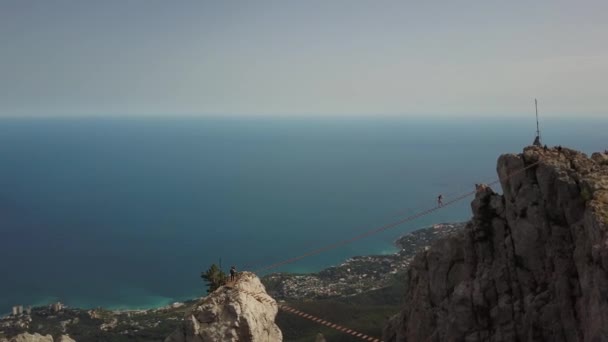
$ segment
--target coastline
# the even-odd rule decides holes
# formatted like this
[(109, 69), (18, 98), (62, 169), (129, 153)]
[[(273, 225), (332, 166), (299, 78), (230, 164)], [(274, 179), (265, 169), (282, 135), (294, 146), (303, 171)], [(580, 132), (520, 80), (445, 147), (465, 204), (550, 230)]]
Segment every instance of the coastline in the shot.
[[(334, 300), (342, 300), (367, 293), (373, 294), (374, 290), (389, 291), (395, 286), (395, 280), (405, 272), (414, 256), (421, 250), (427, 248), (437, 240), (459, 232), (467, 223), (441, 223), (424, 227), (401, 236), (393, 242), (398, 251), (390, 254), (354, 256), (337, 265), (329, 267), (318, 272), (299, 274), (285, 272), (266, 275), (261, 279), (268, 294), (278, 301), (293, 303), (305, 301), (323, 306)], [(126, 341), (141, 338), (149, 340), (150, 336), (159, 337), (153, 341), (161, 341), (173, 331), (197, 305), (202, 297), (195, 296), (187, 300), (173, 302), (167, 305), (144, 309), (138, 308), (129, 308), (113, 309), (106, 307), (87, 308), (67, 307), (59, 303), (29, 308), (18, 315), (0, 316), (0, 337), (13, 336), (26, 332), (35, 332), (57, 336), (67, 333), (79, 340), (96, 340), (100, 335), (109, 340)]]
[[(390, 252), (387, 247), (381, 254), (375, 254), (359, 255), (348, 258), (337, 265), (331, 266), (316, 272), (281, 272), (273, 273), (260, 277), (270, 293), (278, 299), (300, 299), (304, 294), (311, 295), (315, 298), (324, 298), (343, 295), (351, 295), (362, 292), (360, 290), (371, 283), (377, 282), (377, 285), (367, 288), (371, 290), (381, 287), (386, 283), (378, 280), (385, 273), (394, 274), (408, 267), (409, 261), (420, 249), (433, 241), (463, 227), (466, 222), (442, 223), (422, 227), (401, 236), (394, 240)], [(71, 309), (88, 311), (100, 309), (117, 314), (137, 314), (165, 310), (197, 301), (203, 296), (192, 296), (185, 298), (166, 299), (162, 305), (155, 304), (133, 307), (126, 307), (122, 305), (94, 306), (95, 307), (66, 306)], [(59, 302), (59, 298), (53, 297), (47, 304), (41, 304), (31, 305), (32, 309), (42, 309), (48, 307), (54, 303)], [(381, 273), (372, 269), (369, 273), (371, 267), (378, 267), (386, 272), (387, 266), (391, 268), (388, 272)], [(0, 315), (0, 319), (12, 316), (10, 311)], [(293, 289), (300, 287), (308, 290), (294, 292)], [(312, 286), (320, 290), (310, 291)], [(340, 283), (344, 283), (349, 286), (341, 286)]]
[(414, 256), (421, 250), (430, 246), (433, 242), (462, 230), (468, 222), (459, 222), (457, 223), (441, 223), (421, 228), (401, 236), (393, 242), (397, 249), (396, 253), (356, 256), (349, 258), (338, 265), (332, 266), (318, 272), (302, 274), (295, 274), (287, 272), (275, 273), (262, 277), (262, 281), (266, 287), (267, 292), (274, 298), (278, 300), (321, 299), (336, 297), (343, 297), (355, 295), (389, 286), (394, 276), (406, 270)]

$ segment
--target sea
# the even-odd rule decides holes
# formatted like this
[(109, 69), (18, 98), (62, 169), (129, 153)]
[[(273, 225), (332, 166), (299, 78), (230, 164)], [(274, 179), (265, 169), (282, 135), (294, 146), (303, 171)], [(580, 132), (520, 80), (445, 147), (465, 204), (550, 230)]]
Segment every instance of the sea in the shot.
[[(439, 193), (445, 201), (474, 189), (474, 183), (488, 183), (496, 178), (496, 160), (501, 153), (519, 153), (534, 140), (536, 125), (533, 117), (463, 118), (303, 118), (164, 118), (0, 118), (0, 314), (10, 312), (12, 305), (37, 306), (59, 301), (76, 308), (141, 309), (152, 308), (205, 295), (205, 288), (199, 274), (215, 262), (227, 271), (233, 264), (239, 270), (263, 270), (260, 275), (272, 272), (314, 272), (356, 255), (394, 253), (393, 240), (406, 233), (434, 223), (463, 221), (471, 218), (470, 198), (401, 225), (318, 254), (269, 269), (264, 268), (353, 237), (435, 206)], [(575, 117), (541, 120), (542, 140), (550, 146), (563, 145), (590, 153), (608, 148), (608, 118), (583, 119)]]

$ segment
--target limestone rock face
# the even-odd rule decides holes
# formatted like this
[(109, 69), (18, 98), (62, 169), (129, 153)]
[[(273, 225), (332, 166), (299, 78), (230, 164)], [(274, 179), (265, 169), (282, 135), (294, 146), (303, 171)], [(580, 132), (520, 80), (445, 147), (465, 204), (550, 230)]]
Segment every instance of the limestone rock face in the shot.
[(41, 335), (37, 333), (35, 334), (23, 333), (8, 339), (0, 339), (0, 342), (6, 341), (11, 342), (53, 342), (53, 337), (50, 335)]
[[(504, 195), (498, 195), (488, 187), (479, 191), (472, 203), (473, 218), (463, 232), (438, 242), (428, 250), (417, 255), (409, 269), (405, 289), (406, 304), (402, 312), (392, 318), (384, 330), (383, 341), (608, 341), (608, 165), (602, 155), (590, 159), (581, 153), (565, 148), (561, 150), (527, 147), (521, 155), (504, 155), (499, 158), (497, 168)], [(530, 165), (534, 166), (523, 172), (509, 176)]]
[(248, 272), (243, 272), (235, 283), (229, 286), (222, 286), (202, 300), (192, 312), (187, 315), (186, 320), (175, 332), (165, 339), (165, 342), (209, 342), (224, 341), (228, 342), (247, 341), (255, 342), (282, 341), (282, 333), (274, 321), (278, 311), (277, 303), (266, 292), (264, 287), (257, 276)]
[(58, 342), (77, 342), (69, 336), (67, 335), (63, 335), (59, 338)]
[(9, 339), (4, 338), (0, 338), (0, 342), (51, 342), (55, 341), (60, 342), (77, 342), (71, 338), (67, 335), (62, 335), (56, 340), (53, 339), (52, 335), (41, 335), (37, 333), (33, 334), (26, 333), (22, 333)]

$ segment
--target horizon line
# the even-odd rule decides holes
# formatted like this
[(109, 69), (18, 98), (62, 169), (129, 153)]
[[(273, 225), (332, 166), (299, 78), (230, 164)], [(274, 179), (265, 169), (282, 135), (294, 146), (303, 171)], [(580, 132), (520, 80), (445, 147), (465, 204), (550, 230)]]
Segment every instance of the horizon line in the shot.
[[(178, 113), (174, 114), (164, 113), (141, 113), (73, 114), (12, 114), (0, 115), (0, 119), (105, 119), (223, 119), (283, 119), (287, 120), (324, 119), (417, 119), (433, 120), (454, 119), (481, 119), (492, 120), (534, 118), (535, 114), (533, 109), (530, 113), (503, 113), (499, 114), (477, 113), (382, 113), (322, 113), (299, 114), (257, 113), (218, 113), (214, 114), (208, 113)], [(539, 113), (542, 122), (547, 119), (608, 119), (608, 113), (597, 112), (589, 112), (584, 114), (566, 113), (544, 113)]]

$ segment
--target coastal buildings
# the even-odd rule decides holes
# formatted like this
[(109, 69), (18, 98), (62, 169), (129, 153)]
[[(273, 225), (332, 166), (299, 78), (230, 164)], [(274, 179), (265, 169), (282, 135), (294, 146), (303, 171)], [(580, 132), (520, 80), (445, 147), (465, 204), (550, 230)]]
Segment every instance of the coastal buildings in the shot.
[(57, 302), (50, 305), (49, 308), (52, 312), (59, 312), (65, 308), (65, 306), (64, 304), (60, 302)]
[(304, 275), (279, 273), (267, 275), (264, 279), (268, 293), (276, 299), (296, 299), (313, 298), (317, 299), (333, 297), (348, 296), (383, 287), (388, 285), (392, 278), (391, 276), (408, 268), (411, 261), (417, 252), (427, 249), (434, 241), (464, 229), (466, 223), (445, 223), (437, 224), (409, 233), (399, 238), (395, 243), (400, 250), (394, 254), (382, 255), (356, 256), (348, 259), (340, 265), (328, 268), (317, 273), (305, 274)]
[(15, 316), (22, 315), (23, 313), (23, 306), (21, 305), (16, 305), (18, 306), (13, 306), (12, 311), (12, 315)]

